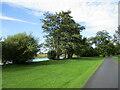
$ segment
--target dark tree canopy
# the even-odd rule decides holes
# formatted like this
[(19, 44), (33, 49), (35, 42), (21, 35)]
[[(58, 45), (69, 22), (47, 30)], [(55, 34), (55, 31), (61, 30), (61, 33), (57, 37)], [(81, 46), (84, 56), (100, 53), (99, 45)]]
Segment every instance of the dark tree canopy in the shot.
[(120, 24), (118, 27), (118, 30), (116, 30), (114, 36), (114, 40), (113, 40), (115, 44), (116, 49), (116, 53), (119, 54), (120, 54)]
[(72, 16), (70, 16), (71, 11), (61, 11), (61, 12), (53, 14), (51, 14), (48, 12), (44, 14), (45, 18), (43, 19), (42, 20), (43, 24), (42, 29), (43, 27), (44, 33), (45, 31), (47, 35), (46, 36), (47, 40), (46, 38), (46, 45), (51, 49), (55, 49), (57, 54), (57, 58), (59, 58), (59, 57), (63, 52), (65, 55), (65, 59), (67, 54), (68, 57), (66, 58), (71, 58), (74, 52), (73, 45), (77, 42), (78, 44), (77, 40), (78, 42), (80, 38), (81, 39), (80, 31), (84, 29), (85, 29), (85, 27), (80, 25), (73, 20)]
[(31, 35), (27, 35), (24, 33), (19, 33), (21, 34), (17, 34), (12, 36), (7, 37), (2, 43), (2, 50), (3, 62), (10, 61), (12, 61), (14, 63), (24, 63), (28, 60), (34, 58), (34, 57), (38, 51), (39, 50), (38, 47), (38, 43), (36, 39), (33, 39), (35, 38)]
[[(49, 47), (50, 50), (56, 50), (56, 58), (59, 58), (61, 54), (62, 54), (66, 55), (63, 57), (68, 58), (72, 58), (73, 54), (76, 54), (78, 56), (97, 56), (101, 55), (106, 56), (113, 55), (117, 53), (116, 50), (119, 48), (120, 44), (119, 45), (118, 41), (120, 38), (120, 26), (119, 26), (115, 36), (117, 42), (115, 47), (115, 45), (114, 41), (107, 31), (105, 30), (99, 31), (97, 32), (95, 37), (92, 37), (88, 39), (83, 37), (80, 32), (86, 28), (83, 26), (82, 26), (74, 21), (72, 16), (70, 15), (71, 13), (71, 11), (61, 11), (61, 12), (53, 14), (52, 14), (48, 12), (44, 14), (44, 19), (42, 19), (43, 25), (42, 27), (44, 31), (46, 34), (46, 41), (43, 45), (47, 47)], [(93, 44), (95, 44), (95, 48), (92, 47)]]
[(49, 59), (55, 59), (56, 57), (56, 51), (55, 50), (52, 50), (48, 51), (47, 55)]
[(106, 30), (102, 30), (104, 31), (99, 31), (97, 32), (95, 37), (91, 37), (89, 40), (93, 42), (91, 43), (95, 43), (97, 49), (100, 55), (106, 56), (109, 55), (107, 56), (111, 55), (114, 55), (115, 53), (115, 47), (112, 41), (112, 38)]

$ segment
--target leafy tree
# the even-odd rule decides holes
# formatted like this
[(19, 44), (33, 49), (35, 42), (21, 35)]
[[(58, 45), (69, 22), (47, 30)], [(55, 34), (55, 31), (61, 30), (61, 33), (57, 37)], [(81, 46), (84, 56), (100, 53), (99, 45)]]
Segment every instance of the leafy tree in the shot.
[(108, 57), (109, 56), (111, 55), (115, 55), (116, 51), (115, 45), (111, 42), (107, 44), (107, 48), (106, 49)]
[(111, 42), (111, 40), (112, 38), (106, 30), (102, 30), (104, 31), (99, 31), (97, 32), (95, 37), (92, 37), (89, 39), (93, 42), (91, 43), (95, 43), (96, 47), (100, 54), (104, 56), (109, 55), (107, 56), (112, 55), (116, 54), (115, 53), (115, 50), (113, 42)]
[(120, 26), (119, 24), (118, 30), (115, 31), (114, 37), (114, 41), (116, 50), (116, 54), (120, 54)]
[(75, 54), (78, 56), (83, 56), (81, 57), (85, 56), (85, 57), (98, 56), (99, 55), (96, 49), (93, 48), (90, 43), (89, 43), (87, 38), (83, 38), (80, 42), (79, 40), (80, 43), (76, 44), (75, 50)]
[(42, 20), (43, 24), (44, 23), (42, 27), (44, 29), (44, 33), (45, 31), (47, 35), (44, 37), (48, 38), (46, 40), (46, 46), (47, 46), (52, 49), (55, 49), (57, 53), (57, 55), (58, 59), (61, 54), (60, 45), (60, 30), (59, 32), (60, 27), (59, 22), (59, 18), (55, 15), (48, 12), (44, 14), (45, 18), (43, 19)]
[(120, 43), (116, 43), (115, 48), (116, 54), (120, 54)]
[(8, 61), (12, 61), (14, 63), (25, 63), (26, 61), (31, 59), (35, 56), (39, 49), (37, 40), (35, 39), (34, 38), (32, 35), (27, 35), (24, 33), (19, 33), (21, 34), (17, 34), (12, 36), (7, 37), (2, 43), (2, 51), (3, 61), (4, 63)]
[(44, 14), (45, 16), (44, 20), (43, 18), (42, 21), (44, 23), (42, 27), (47, 34), (46, 37), (47, 37), (46, 42), (49, 47), (55, 50), (56, 50), (57, 56), (58, 59), (59, 57), (63, 52), (65, 55), (65, 59), (67, 54), (68, 57), (66, 58), (71, 58), (74, 52), (73, 46), (76, 41), (75, 42), (76, 38), (80, 37), (80, 31), (86, 28), (84, 28), (84, 27), (75, 22), (72, 18), (72, 16), (70, 16), (71, 11), (67, 11), (65, 12), (63, 11), (58, 13), (52, 14), (48, 13), (48, 12)]
[(56, 57), (56, 51), (55, 50), (52, 50), (48, 51), (47, 55), (49, 59), (55, 59)]

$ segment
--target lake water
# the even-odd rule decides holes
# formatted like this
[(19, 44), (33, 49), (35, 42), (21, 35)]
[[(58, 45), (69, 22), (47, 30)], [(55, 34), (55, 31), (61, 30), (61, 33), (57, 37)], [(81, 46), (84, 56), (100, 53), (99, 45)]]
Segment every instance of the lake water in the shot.
[[(33, 59), (27, 62), (33, 62), (46, 61), (51, 59), (48, 58), (35, 58), (37, 59)], [(11, 64), (13, 63), (8, 61), (6, 64)], [(60, 59), (63, 59), (63, 57), (60, 57)], [(3, 65), (3, 63), (0, 63), (0, 65)]]
[[(32, 59), (32, 62), (44, 61), (49, 60), (51, 59), (47, 58), (35, 58), (37, 59)], [(63, 59), (63, 57), (60, 57), (60, 59)]]

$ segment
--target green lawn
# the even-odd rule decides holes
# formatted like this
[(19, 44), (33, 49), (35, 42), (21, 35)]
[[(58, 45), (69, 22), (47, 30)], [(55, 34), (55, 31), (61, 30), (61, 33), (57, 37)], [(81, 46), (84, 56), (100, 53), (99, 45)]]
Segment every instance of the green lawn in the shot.
[(29, 65), (8, 65), (3, 67), (3, 88), (82, 88), (88, 80), (96, 70), (103, 61), (104, 58), (100, 57), (82, 57), (78, 59), (56, 60), (44, 61), (41, 62), (28, 64)]
[(120, 55), (116, 56), (114, 56), (114, 58), (119, 64), (120, 62)]
[[(47, 54), (38, 54), (38, 55), (33, 58), (47, 58)], [(59, 57), (64, 57), (64, 54), (63, 54)], [(73, 57), (77, 57), (74, 53), (73, 56)]]
[(47, 58), (47, 54), (37, 54), (39, 55), (35, 56), (35, 58)]

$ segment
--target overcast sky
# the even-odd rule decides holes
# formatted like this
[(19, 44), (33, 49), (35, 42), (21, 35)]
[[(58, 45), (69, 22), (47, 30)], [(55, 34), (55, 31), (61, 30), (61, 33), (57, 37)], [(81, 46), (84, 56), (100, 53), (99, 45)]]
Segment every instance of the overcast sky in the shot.
[(2, 10), (0, 10), (0, 22), (2, 22), (2, 27), (0, 24), (0, 28), (2, 28), (2, 33), (0, 30), (0, 34), (1, 34), (1, 32), (3, 37), (7, 37), (8, 35), (12, 35), (23, 32), (29, 33), (33, 33), (33, 35), (37, 38), (39, 38), (40, 43), (44, 41), (43, 36), (44, 33), (42, 31), (40, 19), (43, 18), (43, 13), (47, 11), (50, 11), (51, 13), (63, 11), (70, 10), (72, 11), (71, 16), (73, 16), (73, 19), (80, 24), (85, 26), (87, 28), (82, 32), (83, 36), (88, 37), (94, 36), (96, 32), (102, 30), (107, 30), (112, 36), (114, 33), (116, 29), (117, 31), (118, 21), (118, 0), (2, 0), (2, 3), (0, 0), (0, 7), (2, 7)]

